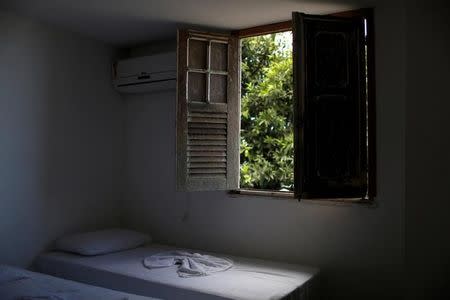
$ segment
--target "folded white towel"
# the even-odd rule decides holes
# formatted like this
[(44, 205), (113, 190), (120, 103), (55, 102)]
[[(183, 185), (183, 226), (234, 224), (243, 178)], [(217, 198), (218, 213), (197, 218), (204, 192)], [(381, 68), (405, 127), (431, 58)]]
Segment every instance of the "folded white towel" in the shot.
[(167, 267), (175, 265), (180, 265), (177, 272), (180, 277), (206, 276), (216, 272), (226, 271), (233, 266), (233, 262), (229, 259), (217, 257), (184, 251), (167, 251), (150, 256), (144, 259), (143, 263), (145, 267), (150, 268), (148, 269)]

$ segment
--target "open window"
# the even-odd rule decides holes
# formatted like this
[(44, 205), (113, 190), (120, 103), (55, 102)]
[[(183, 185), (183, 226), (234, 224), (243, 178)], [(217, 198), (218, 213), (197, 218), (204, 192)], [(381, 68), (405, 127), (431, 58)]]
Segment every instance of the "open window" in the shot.
[(265, 30), (254, 31), (248, 35), (240, 34), (241, 40), (241, 101), (240, 182), (240, 189), (249, 192), (261, 191), (292, 192), (294, 188), (294, 141), (292, 49), (292, 31), (290, 25), (286, 28), (277, 27), (275, 31), (269, 32)]
[[(249, 113), (247, 106), (249, 101), (249, 90), (241, 87), (241, 72), (247, 72), (248, 62), (268, 62), (260, 57), (241, 62), (240, 41), (244, 44), (243, 52), (247, 51), (244, 38), (269, 34), (272, 42), (281, 36), (281, 44), (292, 38), (292, 54), (282, 53), (287, 70), (275, 70), (275, 77), (279, 79), (285, 75), (284, 81), (291, 81), (291, 94), (287, 93), (289, 86), (279, 86), (279, 94), (291, 99), (270, 102), (277, 119), (266, 118), (265, 130), (275, 130), (277, 126), (284, 128), (285, 157), (278, 155), (272, 159), (289, 160), (293, 162), (284, 172), (273, 176), (276, 180), (265, 180), (271, 184), (250, 184), (260, 190), (285, 191), (291, 195), (293, 190), (297, 199), (351, 199), (366, 200), (375, 196), (374, 167), (374, 129), (373, 40), (371, 10), (362, 10), (354, 12), (325, 16), (307, 15), (294, 12), (292, 21), (235, 32), (227, 35), (180, 30), (178, 36), (177, 156), (177, 182), (179, 190), (239, 190), (239, 181), (246, 189), (242, 166), (246, 164), (245, 147), (256, 147), (248, 144), (248, 121), (257, 118)], [(265, 137), (268, 142), (280, 143), (276, 138), (267, 133)], [(261, 146), (269, 155), (274, 146), (269, 144)], [(275, 86), (268, 84), (260, 94)], [(247, 80), (247, 73), (242, 74), (243, 83)], [(279, 110), (282, 106), (281, 120)], [(292, 130), (290, 145), (288, 141)]]

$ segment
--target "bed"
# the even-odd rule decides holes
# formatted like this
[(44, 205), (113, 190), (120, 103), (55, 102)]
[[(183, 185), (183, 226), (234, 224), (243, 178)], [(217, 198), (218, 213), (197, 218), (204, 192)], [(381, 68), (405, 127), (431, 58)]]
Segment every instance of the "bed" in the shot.
[(5, 265), (0, 265), (0, 300), (26, 300), (37, 299), (60, 300), (91, 300), (95, 299), (102, 300), (145, 300), (156, 299), (141, 296), (133, 295), (126, 293), (88, 285), (43, 274), (33, 272), (19, 268)]
[(63, 252), (50, 252), (40, 255), (35, 262), (35, 268), (41, 272), (94, 285), (121, 290), (126, 292), (165, 299), (191, 299), (206, 300), (231, 299), (252, 300), (256, 299), (265, 300), (287, 299), (298, 300), (310, 300), (318, 298), (318, 269), (291, 264), (279, 263), (263, 260), (243, 258), (210, 253), (212, 255), (230, 258), (234, 261), (234, 266), (229, 270), (202, 277), (180, 278), (176, 272), (176, 266), (156, 269), (148, 269), (143, 266), (143, 258), (160, 252), (177, 250), (181, 249), (162, 245), (152, 244), (133, 249), (104, 255), (90, 256), (84, 256)]

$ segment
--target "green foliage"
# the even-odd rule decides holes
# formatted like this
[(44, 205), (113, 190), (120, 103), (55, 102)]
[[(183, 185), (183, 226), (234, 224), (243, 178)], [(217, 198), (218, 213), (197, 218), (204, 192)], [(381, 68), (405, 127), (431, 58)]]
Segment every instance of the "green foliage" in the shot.
[(253, 37), (242, 40), (242, 62), (241, 135), (241, 180), (240, 184), (242, 188), (271, 189), (269, 190), (293, 189), (293, 130), (292, 59), (291, 36), (283, 33)]

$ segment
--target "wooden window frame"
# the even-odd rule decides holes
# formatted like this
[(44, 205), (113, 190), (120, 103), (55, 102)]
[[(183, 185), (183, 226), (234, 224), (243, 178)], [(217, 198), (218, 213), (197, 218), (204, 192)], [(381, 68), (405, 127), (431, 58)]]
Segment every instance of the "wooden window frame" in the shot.
[(288, 31), (292, 31), (292, 20), (288, 20), (290, 21), (285, 21), (281, 22), (268, 24), (259, 26), (252, 27), (236, 31), (235, 32), (235, 33), (239, 39), (250, 37), (253, 37), (263, 35)]
[[(367, 197), (359, 198), (336, 198), (328, 199), (324, 198), (311, 200), (307, 199), (303, 200), (308, 202), (317, 203), (329, 202), (336, 203), (341, 203), (374, 205), (374, 200), (376, 196), (376, 105), (375, 101), (376, 97), (375, 66), (375, 56), (374, 17), (373, 8), (364, 8), (330, 14), (330, 16), (351, 18), (352, 17), (361, 17), (366, 19), (367, 31), (366, 43), (367, 47), (367, 80), (368, 84), (367, 91), (367, 103), (368, 141), (368, 146), (367, 150), (368, 154), (368, 190)], [(240, 39), (293, 30), (293, 24), (292, 20), (289, 20), (280, 22), (257, 26), (234, 31), (233, 33)], [(229, 191), (233, 195), (255, 196), (288, 199), (295, 200), (294, 192), (286, 192), (256, 189), (243, 189)]]

